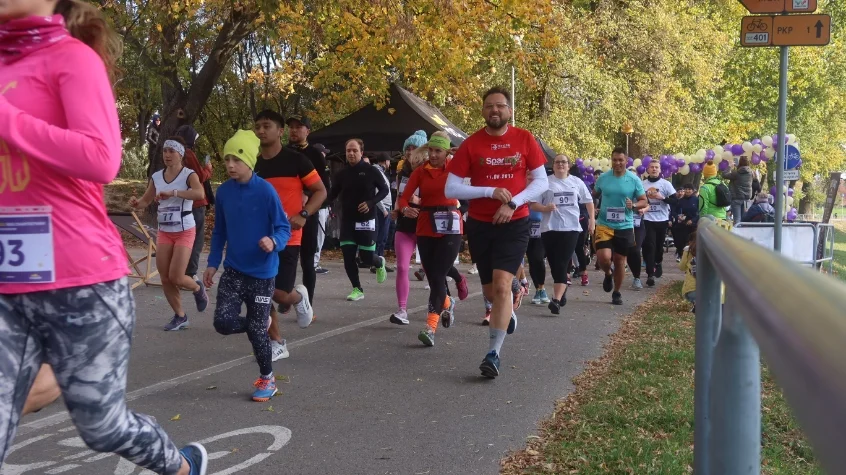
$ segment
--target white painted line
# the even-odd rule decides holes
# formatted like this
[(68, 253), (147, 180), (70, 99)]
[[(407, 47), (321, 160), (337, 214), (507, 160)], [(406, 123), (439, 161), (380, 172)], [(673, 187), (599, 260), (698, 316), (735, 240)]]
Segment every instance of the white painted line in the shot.
[[(202, 378), (234, 368), (243, 364), (254, 361), (254, 355), (249, 355), (161, 382), (127, 393), (125, 401), (129, 402)], [(289, 348), (296, 348), (322, 341), (329, 338), (387, 321), (391, 314), (387, 314), (364, 321), (345, 326), (296, 341), (288, 344)], [(24, 435), (71, 420), (69, 414), (65, 411), (18, 426), (18, 435)], [(408, 310), (408, 315), (428, 310), (428, 303)], [(468, 295), (468, 298), (480, 296), (480, 291)]]

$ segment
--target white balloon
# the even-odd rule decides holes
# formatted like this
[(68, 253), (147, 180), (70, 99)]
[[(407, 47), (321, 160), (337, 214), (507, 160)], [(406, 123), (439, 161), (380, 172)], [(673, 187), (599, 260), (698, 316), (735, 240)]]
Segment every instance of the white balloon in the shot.
[(766, 135), (761, 139), (763, 144), (767, 147), (772, 147), (773, 143), (773, 140), (771, 136), (767, 135)]
[(792, 207), (794, 202), (794, 197), (788, 196), (786, 201), (788, 207)]
[(690, 170), (690, 169), (689, 165), (685, 165), (679, 169), (679, 173), (684, 176), (689, 174)]
[(609, 166), (610, 164), (610, 160), (607, 158), (602, 158), (600, 162), (600, 166), (605, 167)]
[(724, 151), (721, 156), (723, 160), (731, 160), (733, 157), (733, 155), (731, 151)]
[(724, 150), (723, 147), (719, 146), (716, 146), (712, 149), (715, 155), (716, 156), (717, 156), (721, 155)]
[(753, 147), (752, 143), (747, 141), (742, 143), (742, 147), (744, 151), (748, 153), (752, 151)]
[(760, 154), (763, 150), (763, 146), (760, 144), (756, 144), (754, 145), (753, 146), (753, 151), (754, 153), (758, 153)]
[(793, 134), (788, 134), (787, 138), (788, 136), (787, 144), (794, 144), (796, 141), (797, 140), (795, 135)]
[(633, 166), (636, 168), (642, 165), (642, 159), (638, 158), (633, 160)]
[(683, 159), (685, 157), (683, 153), (676, 153), (674, 156), (674, 158), (679, 159)]
[(765, 156), (769, 159), (772, 159), (776, 154), (776, 153), (775, 149), (771, 148), (769, 148), (764, 151)]

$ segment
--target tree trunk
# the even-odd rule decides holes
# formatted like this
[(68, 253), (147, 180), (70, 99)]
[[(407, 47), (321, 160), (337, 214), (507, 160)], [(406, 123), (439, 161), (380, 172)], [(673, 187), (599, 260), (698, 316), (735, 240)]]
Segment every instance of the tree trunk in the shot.
[(798, 208), (798, 213), (805, 215), (813, 214), (812, 187), (812, 183), (809, 181), (804, 181), (802, 186), (803, 198), (800, 200)]

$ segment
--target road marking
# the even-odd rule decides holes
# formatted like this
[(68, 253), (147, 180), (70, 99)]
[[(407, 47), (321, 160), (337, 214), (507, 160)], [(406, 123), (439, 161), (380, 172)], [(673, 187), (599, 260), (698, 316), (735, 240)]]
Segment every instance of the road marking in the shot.
[[(234, 368), (243, 364), (254, 361), (254, 355), (249, 355), (161, 382), (127, 393), (125, 401), (129, 402), (199, 379)], [(385, 322), (392, 314), (388, 314), (357, 323), (352, 324), (289, 343), (288, 347), (294, 349), (318, 342), (362, 328)], [(69, 414), (65, 411), (53, 415), (44, 417), (25, 424), (21, 424), (18, 429), (18, 435), (26, 435), (70, 420)], [(408, 315), (428, 310), (428, 303), (408, 310)], [(468, 294), (468, 299), (482, 295), (481, 291)]]

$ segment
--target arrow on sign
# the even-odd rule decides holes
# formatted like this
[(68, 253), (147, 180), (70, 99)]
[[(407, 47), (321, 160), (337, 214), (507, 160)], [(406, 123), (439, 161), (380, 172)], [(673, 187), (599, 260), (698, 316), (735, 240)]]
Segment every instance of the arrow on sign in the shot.
[(817, 20), (819, 21), (815, 24), (816, 32), (816, 38), (821, 38), (822, 34), (823, 25), (822, 21)]

